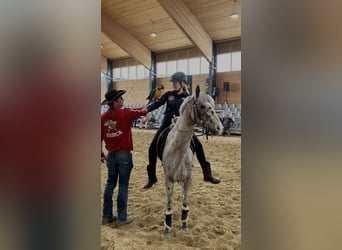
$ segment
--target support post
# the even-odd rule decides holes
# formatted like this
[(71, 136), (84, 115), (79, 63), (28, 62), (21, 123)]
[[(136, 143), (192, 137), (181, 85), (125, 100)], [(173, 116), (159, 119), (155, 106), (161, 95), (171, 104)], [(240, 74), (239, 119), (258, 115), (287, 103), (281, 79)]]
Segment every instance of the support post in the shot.
[(215, 102), (216, 104), (216, 96), (213, 96), (213, 92), (213, 88), (216, 87), (216, 82), (217, 64), (217, 53), (216, 44), (213, 40), (213, 44), (212, 49), (213, 47), (212, 59), (210, 63), (209, 61), (209, 70), (208, 87), (208, 94), (214, 97)]
[(153, 52), (151, 52), (151, 65), (149, 77), (149, 91), (150, 91), (156, 87), (156, 54)]

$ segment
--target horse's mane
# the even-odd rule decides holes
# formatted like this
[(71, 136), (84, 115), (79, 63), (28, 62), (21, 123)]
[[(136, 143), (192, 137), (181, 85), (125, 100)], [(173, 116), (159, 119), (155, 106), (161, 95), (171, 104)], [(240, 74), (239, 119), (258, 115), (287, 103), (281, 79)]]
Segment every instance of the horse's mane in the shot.
[(186, 97), (180, 107), (179, 112), (181, 116), (183, 114), (185, 109), (189, 102), (193, 100), (194, 98), (194, 96), (192, 95), (187, 97)]

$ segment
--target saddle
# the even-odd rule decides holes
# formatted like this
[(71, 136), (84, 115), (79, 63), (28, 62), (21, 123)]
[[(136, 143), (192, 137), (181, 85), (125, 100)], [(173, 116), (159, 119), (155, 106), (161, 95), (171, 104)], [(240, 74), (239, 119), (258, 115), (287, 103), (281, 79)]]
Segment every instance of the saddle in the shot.
[[(162, 131), (158, 137), (156, 145), (158, 158), (162, 161), (163, 150), (164, 150), (166, 140), (169, 133), (171, 129), (171, 127), (167, 127)], [(195, 148), (195, 143), (192, 137), (190, 144), (190, 149), (191, 149), (193, 154), (194, 154), (196, 147)]]

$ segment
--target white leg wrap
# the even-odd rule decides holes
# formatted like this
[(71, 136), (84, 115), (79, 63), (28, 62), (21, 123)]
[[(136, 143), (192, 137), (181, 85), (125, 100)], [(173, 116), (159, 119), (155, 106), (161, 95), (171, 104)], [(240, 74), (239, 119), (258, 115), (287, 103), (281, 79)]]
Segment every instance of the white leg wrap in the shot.
[(171, 226), (170, 228), (165, 222), (164, 220), (164, 226), (169, 230), (171, 230)]
[(185, 207), (182, 205), (182, 209), (186, 211), (189, 211), (189, 206)]

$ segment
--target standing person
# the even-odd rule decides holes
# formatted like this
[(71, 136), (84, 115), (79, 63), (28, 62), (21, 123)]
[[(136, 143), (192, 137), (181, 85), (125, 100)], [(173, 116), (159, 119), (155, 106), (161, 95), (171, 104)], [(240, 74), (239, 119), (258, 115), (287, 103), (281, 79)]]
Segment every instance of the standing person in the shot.
[[(168, 91), (152, 104), (147, 107), (148, 112), (152, 111), (167, 103), (162, 123), (155, 135), (150, 145), (149, 150), (149, 164), (147, 165), (148, 181), (144, 188), (147, 189), (151, 188), (157, 181), (156, 174), (157, 152), (156, 146), (158, 138), (160, 134), (163, 130), (171, 125), (172, 120), (175, 116), (179, 116), (179, 109), (184, 99), (190, 95), (187, 90), (186, 83), (187, 79), (185, 73), (181, 72), (175, 72), (171, 77), (170, 82), (172, 82), (173, 87), (174, 91)], [(208, 181), (215, 184), (220, 183), (220, 180), (214, 178), (211, 174), (211, 170), (210, 163), (206, 161), (206, 160), (202, 145), (196, 136), (193, 136), (197, 158), (200, 163), (204, 177), (204, 181)]]
[(229, 115), (229, 113), (226, 113), (224, 116), (222, 124), (223, 124), (224, 128), (222, 135), (229, 134), (229, 130), (230, 128), (234, 123), (233, 117), (232, 119)]
[[(133, 164), (132, 156), (133, 144), (131, 127), (132, 121), (147, 113), (145, 108), (135, 109), (123, 108), (124, 101), (122, 96), (127, 91), (123, 90), (113, 90), (105, 93), (105, 99), (102, 103), (102, 105), (107, 104), (109, 107), (108, 111), (101, 116), (101, 161), (107, 160), (108, 176), (104, 192), (103, 201), (102, 225), (112, 222), (116, 219), (118, 226), (120, 226), (131, 223), (134, 218), (127, 216), (127, 211), (128, 191), (129, 181)], [(117, 183), (119, 179), (119, 187), (117, 199), (117, 217), (112, 214), (113, 202), (112, 198), (114, 189)], [(104, 140), (108, 153), (106, 158), (102, 150), (102, 141)]]

